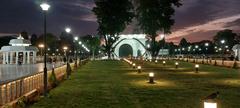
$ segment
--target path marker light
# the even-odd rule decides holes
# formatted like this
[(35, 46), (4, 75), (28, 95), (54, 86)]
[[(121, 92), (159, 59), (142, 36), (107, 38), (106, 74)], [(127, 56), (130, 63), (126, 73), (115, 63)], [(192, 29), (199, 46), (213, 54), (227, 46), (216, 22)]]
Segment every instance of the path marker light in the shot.
[(138, 66), (137, 69), (138, 73), (141, 73), (141, 66)]
[(195, 66), (195, 72), (198, 73), (199, 67), (199, 65), (197, 63)]
[(165, 66), (166, 65), (166, 61), (163, 61), (163, 66)]
[(175, 64), (175, 68), (178, 69), (179, 63), (177, 61)]
[(217, 108), (217, 102), (216, 102), (212, 100), (205, 100), (204, 103), (204, 108)]
[(158, 60), (155, 60), (155, 64), (159, 63), (158, 62)]
[(149, 83), (153, 84), (154, 82), (154, 74), (155, 73), (151, 72), (149, 74)]
[(136, 67), (136, 64), (134, 63), (133, 62), (132, 66), (135, 70)]

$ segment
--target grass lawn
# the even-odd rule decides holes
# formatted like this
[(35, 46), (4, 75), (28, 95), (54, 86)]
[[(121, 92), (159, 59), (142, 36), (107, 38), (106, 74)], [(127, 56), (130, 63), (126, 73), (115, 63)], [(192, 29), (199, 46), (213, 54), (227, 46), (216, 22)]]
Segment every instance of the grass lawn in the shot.
[[(240, 73), (238, 70), (234, 69), (204, 65), (200, 65), (199, 73), (194, 73), (193, 64), (184, 62), (180, 62), (179, 69), (174, 69), (174, 61), (168, 61), (166, 66), (161, 65), (161, 63), (157, 64), (153, 63), (144, 63), (142, 74), (137, 74), (136, 70), (134, 70), (126, 63), (122, 61), (92, 61), (78, 70), (78, 72), (72, 74), (71, 79), (64, 82), (58, 87), (51, 91), (48, 98), (43, 98), (37, 103), (31, 106), (33, 108), (202, 108), (202, 99), (213, 92), (219, 91), (220, 93), (218, 100), (220, 104), (220, 108), (240, 108)], [(148, 72), (154, 72), (156, 77), (156, 84), (151, 84), (147, 83), (148, 81)], [(138, 65), (141, 62), (136, 61)]]

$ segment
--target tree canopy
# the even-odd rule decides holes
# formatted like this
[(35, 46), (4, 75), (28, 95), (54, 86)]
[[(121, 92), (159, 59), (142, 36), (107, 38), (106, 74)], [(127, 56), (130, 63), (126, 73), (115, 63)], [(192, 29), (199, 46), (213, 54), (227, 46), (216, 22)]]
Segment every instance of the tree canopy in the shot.
[(98, 34), (104, 37), (105, 43), (105, 48), (108, 53), (108, 57), (110, 58), (111, 51), (112, 49), (112, 45), (116, 40), (116, 38), (120, 32), (122, 32), (131, 21), (134, 16), (133, 7), (132, 3), (128, 0), (95, 0), (96, 7), (94, 7), (92, 11), (94, 12), (97, 17), (98, 27)]

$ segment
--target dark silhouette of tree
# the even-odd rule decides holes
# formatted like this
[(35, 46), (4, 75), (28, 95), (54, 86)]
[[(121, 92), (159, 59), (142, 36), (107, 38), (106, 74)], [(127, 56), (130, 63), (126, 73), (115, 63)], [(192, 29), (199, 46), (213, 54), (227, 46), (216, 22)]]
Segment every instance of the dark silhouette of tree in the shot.
[(93, 57), (93, 59), (98, 50), (100, 46), (100, 41), (99, 37), (94, 36), (90, 35), (88, 35), (80, 38), (82, 42), (86, 45), (87, 45), (87, 46), (90, 50), (92, 54)]
[(232, 32), (234, 31), (227, 29), (220, 31), (214, 36), (213, 41), (216, 45), (221, 46), (222, 46), (221, 41), (221, 40), (225, 40), (225, 45), (229, 45), (230, 49), (236, 42), (235, 39), (237, 35), (238, 34), (234, 33)]
[(182, 38), (179, 44), (180, 47), (184, 48), (189, 46), (189, 45), (188, 41), (184, 38)]
[(0, 37), (0, 49), (2, 46), (6, 46), (9, 45), (10, 40), (13, 39), (17, 39), (12, 36), (3, 36), (5, 37)]
[(111, 53), (113, 50), (112, 45), (118, 38), (118, 34), (123, 31), (126, 27), (132, 20), (132, 19), (134, 16), (133, 7), (132, 3), (128, 0), (95, 0), (96, 7), (94, 7), (92, 11), (94, 12), (97, 17), (97, 21), (99, 26), (98, 29), (98, 34), (102, 36), (103, 37), (105, 41), (105, 45), (104, 46), (109, 58), (111, 57)]
[(172, 15), (173, 16), (175, 12), (175, 8), (174, 6), (178, 7), (181, 6), (180, 0), (137, 0), (138, 2), (136, 12), (137, 10), (137, 18), (139, 22), (140, 27), (144, 33), (149, 35), (151, 37), (152, 45), (151, 52), (153, 57), (155, 57), (158, 53), (158, 49), (155, 49), (155, 43), (156, 45), (155, 39), (157, 36), (157, 32), (160, 31), (161, 31), (165, 33), (170, 33), (171, 26), (174, 24), (174, 19), (172, 19)]
[(31, 39), (31, 44), (35, 46), (37, 46), (37, 44), (36, 43), (38, 38), (36, 34), (32, 34), (31, 37), (30, 41)]
[[(59, 45), (57, 43), (59, 42), (57, 37), (54, 35), (50, 33), (47, 33), (46, 40), (47, 40), (46, 43), (47, 44), (46, 48), (50, 48), (50, 51), (47, 52), (55, 52), (56, 48), (60, 47), (56, 45)], [(36, 44), (39, 45), (39, 44), (43, 44), (44, 40), (43, 42), (44, 36), (45, 35), (40, 35), (37, 40)]]
[(27, 40), (29, 39), (28, 33), (25, 31), (23, 31), (20, 33), (23, 38)]
[[(74, 42), (73, 35), (71, 34), (65, 33), (67, 32), (62, 32), (60, 36), (60, 45), (61, 47), (66, 46), (70, 49), (68, 50), (72, 50), (73, 52), (74, 48)], [(62, 48), (58, 48), (61, 50), (62, 50)]]

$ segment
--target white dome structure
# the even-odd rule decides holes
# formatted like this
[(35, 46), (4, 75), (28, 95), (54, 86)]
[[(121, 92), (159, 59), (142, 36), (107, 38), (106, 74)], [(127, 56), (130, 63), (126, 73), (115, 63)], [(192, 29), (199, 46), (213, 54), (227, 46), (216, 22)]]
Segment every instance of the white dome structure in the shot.
[(13, 39), (8, 43), (12, 46), (3, 46), (0, 51), (1, 52), (3, 57), (2, 64), (27, 64), (36, 63), (35, 57), (36, 59), (36, 53), (39, 51), (37, 47), (31, 46), (30, 47), (31, 43), (29, 40), (25, 40), (21, 35), (16, 39)]

